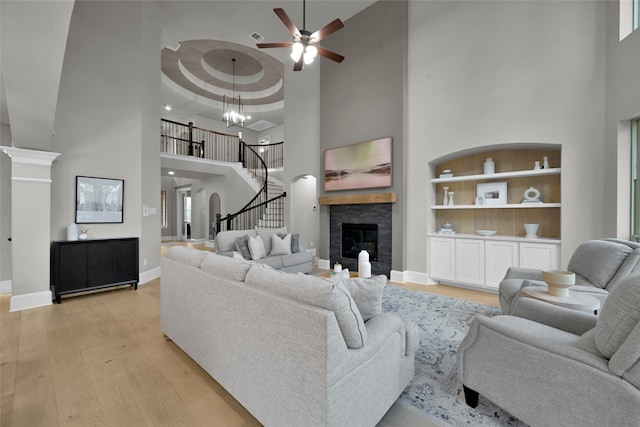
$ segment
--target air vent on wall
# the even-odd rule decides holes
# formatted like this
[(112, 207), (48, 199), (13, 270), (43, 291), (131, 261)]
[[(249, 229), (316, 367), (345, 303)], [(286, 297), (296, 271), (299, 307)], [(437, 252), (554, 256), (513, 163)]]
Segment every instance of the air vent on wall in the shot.
[(175, 52), (180, 48), (181, 44), (177, 42), (173, 42), (165, 47)]
[(253, 32), (250, 36), (252, 39), (258, 42), (262, 41), (264, 38), (263, 36), (256, 32)]

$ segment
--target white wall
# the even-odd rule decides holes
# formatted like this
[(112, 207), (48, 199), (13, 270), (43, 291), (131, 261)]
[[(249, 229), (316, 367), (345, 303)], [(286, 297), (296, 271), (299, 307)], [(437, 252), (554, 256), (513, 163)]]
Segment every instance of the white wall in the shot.
[(293, 233), (300, 233), (300, 241), (305, 249), (316, 249), (318, 244), (319, 229), (318, 225), (319, 217), (319, 209), (317, 197), (317, 180), (315, 176), (308, 175), (294, 180), (290, 186), (290, 200), (291, 210), (289, 231)]
[(91, 238), (140, 236), (140, 272), (159, 267), (159, 215), (142, 219), (142, 203), (159, 208), (160, 193), (159, 138), (159, 36), (153, 20), (143, 16), (147, 13), (153, 14), (154, 2), (76, 2), (70, 26), (59, 91), (55, 125), (54, 150), (62, 153), (52, 167), (52, 198), (55, 202), (51, 220), (51, 239), (66, 239), (66, 226), (74, 222), (75, 194), (75, 176), (80, 175), (124, 179), (124, 224), (87, 224)]
[[(12, 258), (11, 244), (8, 240), (11, 236), (11, 159), (6, 155), (0, 152), (0, 293), (3, 293), (3, 284), (11, 280), (12, 274), (11, 268)], [(11, 146), (11, 131), (8, 125), (0, 125), (0, 146)]]
[(605, 148), (603, 161), (604, 179), (604, 190), (605, 230), (606, 235), (626, 239), (630, 239), (630, 157), (630, 120), (640, 116), (640, 31), (637, 30), (619, 42), (619, 1), (607, 2), (607, 28), (606, 109)]
[(436, 197), (429, 182), (431, 177), (428, 162), (457, 151), (513, 142), (561, 144), (562, 148), (562, 263), (566, 262), (581, 241), (604, 236), (603, 144), (604, 140), (605, 38), (606, 2), (581, 1), (561, 2), (520, 1), (516, 2), (479, 1), (467, 2), (454, 1), (438, 2), (410, 1), (409, 6), (408, 87), (407, 198), (407, 269), (420, 272), (427, 271), (426, 232), (435, 230), (435, 221), (428, 207)]

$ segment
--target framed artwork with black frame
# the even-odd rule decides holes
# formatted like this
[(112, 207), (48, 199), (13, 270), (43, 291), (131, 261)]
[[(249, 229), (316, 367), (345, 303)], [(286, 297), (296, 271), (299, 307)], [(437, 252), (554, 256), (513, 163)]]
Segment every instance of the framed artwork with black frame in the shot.
[(103, 178), (83, 176), (76, 176), (76, 198), (75, 223), (80, 224), (113, 223), (123, 223), (124, 180), (120, 179)]

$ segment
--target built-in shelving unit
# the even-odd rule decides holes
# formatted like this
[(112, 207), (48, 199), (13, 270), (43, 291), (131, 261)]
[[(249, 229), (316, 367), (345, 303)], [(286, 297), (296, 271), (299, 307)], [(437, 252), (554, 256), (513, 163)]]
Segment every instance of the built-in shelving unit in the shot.
[[(539, 236), (554, 239), (560, 239), (560, 210), (561, 206), (560, 187), (561, 173), (560, 160), (560, 151), (551, 149), (517, 149), (515, 150), (496, 150), (468, 155), (453, 159), (436, 166), (432, 180), (435, 198), (430, 210), (435, 212), (436, 226), (433, 232), (437, 232), (446, 223), (451, 223), (457, 233), (473, 235), (477, 229), (496, 230), (498, 235), (521, 237), (525, 236), (524, 223), (540, 223)], [(507, 199), (505, 204), (476, 204), (477, 188), (478, 183), (507, 182)], [(532, 187), (540, 191), (542, 203), (523, 203), (526, 191)], [(484, 174), (484, 161), (491, 156), (495, 162), (495, 173)], [(448, 187), (450, 192), (454, 192), (454, 205), (443, 204), (444, 187)], [(548, 157), (550, 168), (542, 169), (534, 169), (535, 160), (542, 162), (544, 156)], [(453, 177), (439, 177), (447, 169), (452, 171)]]

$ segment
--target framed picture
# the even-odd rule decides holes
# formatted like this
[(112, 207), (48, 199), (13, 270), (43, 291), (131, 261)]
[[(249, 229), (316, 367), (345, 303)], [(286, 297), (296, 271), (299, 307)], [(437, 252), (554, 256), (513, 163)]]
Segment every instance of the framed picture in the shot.
[(106, 223), (123, 223), (123, 208), (124, 180), (120, 179), (115, 179), (80, 176), (76, 176), (76, 213), (75, 221), (77, 224)]
[(383, 187), (390, 187), (392, 183), (392, 137), (388, 137), (326, 150), (324, 156), (324, 190), (329, 191)]
[(507, 182), (492, 182), (490, 183), (483, 183), (477, 184), (477, 196), (482, 198), (483, 205), (498, 205), (507, 204)]

